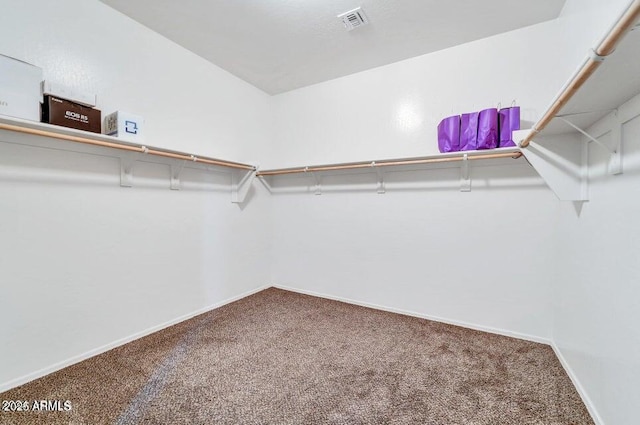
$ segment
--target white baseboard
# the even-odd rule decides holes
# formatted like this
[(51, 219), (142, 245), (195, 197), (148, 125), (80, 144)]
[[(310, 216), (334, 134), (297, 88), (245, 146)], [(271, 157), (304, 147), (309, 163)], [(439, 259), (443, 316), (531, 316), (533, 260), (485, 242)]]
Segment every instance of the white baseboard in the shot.
[(520, 339), (550, 345), (554, 351), (564, 369), (574, 385), (593, 419), (596, 425), (605, 425), (585, 390), (560, 350), (552, 340), (545, 338), (497, 328), (490, 327), (394, 308), (316, 292), (282, 285), (265, 285), (254, 289), (163, 323), (76, 356), (16, 379), (0, 384), (0, 393), (24, 384), (112, 349), (194, 317), (272, 287), (280, 289), (375, 309), (434, 321)]
[(174, 319), (139, 332), (70, 358), (21, 377), (0, 384), (0, 393), (6, 391), (74, 364), (105, 352), (112, 349), (166, 328), (194, 317), (238, 300), (271, 287), (271, 285), (265, 285), (257, 288), (227, 299)]
[(553, 350), (565, 371), (571, 380), (596, 425), (605, 425), (588, 395), (562, 353), (553, 340), (536, 336), (490, 327), (418, 313), (410, 311), (382, 306), (378, 305), (326, 294), (280, 285), (273, 285), (273, 287), (285, 290), (299, 293), (343, 302), (351, 304), (405, 315), (463, 327), (510, 337), (549, 345)]
[(553, 350), (577, 391), (596, 425), (604, 425), (604, 422), (598, 413), (593, 403), (568, 362), (555, 342), (552, 342), (551, 346)]
[(507, 330), (498, 328), (489, 327), (461, 321), (439, 317), (391, 307), (384, 306), (331, 295), (280, 285), (273, 285), (273, 287), (280, 289), (342, 302), (389, 312), (420, 318), (476, 330), (529, 341), (540, 343), (548, 345), (553, 345), (550, 339)]
[(141, 338), (189, 319), (198, 315), (218, 308), (272, 287), (284, 290), (342, 302), (408, 316), (420, 318), (476, 330), (549, 345), (553, 350), (565, 371), (571, 380), (596, 425), (605, 425), (603, 421), (577, 376), (556, 344), (550, 339), (507, 330), (444, 318), (360, 301), (282, 285), (264, 285), (182, 316), (94, 349), (13, 380), (0, 384), (0, 393), (11, 389), (87, 359), (93, 357), (137, 339)]

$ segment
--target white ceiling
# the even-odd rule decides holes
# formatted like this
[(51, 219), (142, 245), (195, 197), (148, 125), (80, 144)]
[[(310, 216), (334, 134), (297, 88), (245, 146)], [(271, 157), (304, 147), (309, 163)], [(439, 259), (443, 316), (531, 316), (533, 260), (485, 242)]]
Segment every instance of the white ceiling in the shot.
[[(566, 0), (243, 0), (100, 0), (206, 59), (270, 94), (276, 94), (394, 62), (555, 18), (559, 15)], [(335, 16), (362, 5), (371, 23), (349, 33)]]

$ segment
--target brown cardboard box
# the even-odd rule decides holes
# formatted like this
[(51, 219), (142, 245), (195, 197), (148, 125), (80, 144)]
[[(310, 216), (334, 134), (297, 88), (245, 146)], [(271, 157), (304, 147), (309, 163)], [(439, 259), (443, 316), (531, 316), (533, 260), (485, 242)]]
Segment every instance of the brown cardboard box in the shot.
[(44, 102), (42, 108), (42, 122), (62, 126), (73, 128), (96, 133), (101, 133), (101, 111), (96, 109), (85, 106), (63, 99), (48, 95), (44, 97)]

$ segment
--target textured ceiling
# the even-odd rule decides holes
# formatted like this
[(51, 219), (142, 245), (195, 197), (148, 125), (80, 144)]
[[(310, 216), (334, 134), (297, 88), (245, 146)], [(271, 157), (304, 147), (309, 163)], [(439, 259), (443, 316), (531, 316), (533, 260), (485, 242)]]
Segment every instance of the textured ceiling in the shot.
[[(270, 94), (276, 94), (383, 65), (555, 18), (559, 15), (565, 0), (278, 0), (104, 0), (100, 0), (175, 42)], [(361, 5), (370, 19), (370, 25), (348, 32), (335, 16)]]

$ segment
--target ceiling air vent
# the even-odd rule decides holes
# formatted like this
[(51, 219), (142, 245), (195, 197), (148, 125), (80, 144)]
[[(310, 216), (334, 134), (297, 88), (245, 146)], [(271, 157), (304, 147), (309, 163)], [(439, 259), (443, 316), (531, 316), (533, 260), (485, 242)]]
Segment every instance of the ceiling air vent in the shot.
[(365, 25), (369, 23), (368, 19), (365, 14), (361, 7), (357, 8), (339, 15), (338, 14), (338, 18), (341, 19), (346, 29), (349, 31), (356, 29)]

